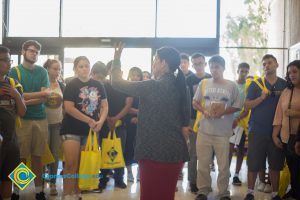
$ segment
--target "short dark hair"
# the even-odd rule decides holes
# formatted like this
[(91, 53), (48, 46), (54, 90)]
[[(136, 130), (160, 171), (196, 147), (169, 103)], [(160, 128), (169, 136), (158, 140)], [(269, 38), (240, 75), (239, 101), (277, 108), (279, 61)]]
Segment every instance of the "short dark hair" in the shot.
[(0, 53), (10, 53), (10, 49), (7, 48), (7, 47), (0, 45)]
[(240, 63), (238, 66), (238, 70), (242, 68), (250, 69), (250, 65), (248, 63), (244, 62)]
[(93, 66), (91, 70), (91, 74), (100, 74), (104, 76), (105, 78), (107, 75), (107, 70), (106, 66), (103, 62), (99, 61), (97, 61)]
[(180, 59), (187, 60), (189, 61), (189, 55), (185, 53), (180, 53)]
[(271, 54), (265, 54), (262, 59), (263, 62), (265, 59), (271, 59), (269, 58), (273, 59), (277, 64), (277, 60), (276, 57)]
[(209, 65), (213, 64), (211, 63), (215, 63), (219, 64), (225, 68), (225, 61), (223, 57), (219, 55), (216, 55), (212, 56), (209, 60)]
[(25, 41), (22, 46), (22, 50), (24, 50), (24, 51), (28, 49), (29, 46), (33, 46), (40, 51), (42, 46), (38, 41), (34, 40), (27, 40), (29, 41)]
[(191, 58), (193, 59), (202, 57), (205, 61), (205, 57), (202, 53), (196, 52), (197, 53), (192, 54)]

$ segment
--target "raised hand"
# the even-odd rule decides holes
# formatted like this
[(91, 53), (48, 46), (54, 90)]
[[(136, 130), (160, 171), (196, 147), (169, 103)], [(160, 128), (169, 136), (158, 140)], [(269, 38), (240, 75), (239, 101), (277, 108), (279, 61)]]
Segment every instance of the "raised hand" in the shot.
[(115, 45), (114, 59), (120, 59), (121, 57), (121, 55), (125, 45), (125, 43), (121, 42), (120, 42), (119, 43)]

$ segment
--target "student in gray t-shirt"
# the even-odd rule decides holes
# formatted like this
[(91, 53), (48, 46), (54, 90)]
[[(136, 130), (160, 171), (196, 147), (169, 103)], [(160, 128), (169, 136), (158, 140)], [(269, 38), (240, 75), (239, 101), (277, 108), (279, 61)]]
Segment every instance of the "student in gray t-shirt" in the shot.
[(197, 183), (199, 190), (196, 200), (206, 200), (208, 195), (212, 190), (211, 185), (210, 168), (209, 166), (212, 162), (212, 156), (215, 152), (219, 168), (219, 172), (217, 184), (219, 191), (219, 196), (221, 200), (225, 200), (230, 199), (230, 194), (228, 190), (229, 178), (229, 138), (232, 134), (232, 126), (234, 118), (233, 114), (238, 111), (239, 111), (242, 106), (238, 89), (234, 82), (224, 79), (223, 75), (225, 68), (225, 61), (221, 56), (215, 55), (209, 61), (209, 65), (212, 77), (212, 79), (208, 79), (204, 81), (201, 81), (193, 99), (193, 107), (203, 113), (201, 117), (196, 146), (197, 150), (197, 156), (199, 161)]

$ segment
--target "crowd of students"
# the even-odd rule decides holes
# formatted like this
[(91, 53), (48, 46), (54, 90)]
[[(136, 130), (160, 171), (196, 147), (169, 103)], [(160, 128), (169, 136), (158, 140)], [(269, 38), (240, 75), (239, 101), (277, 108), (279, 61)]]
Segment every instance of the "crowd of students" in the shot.
[[(264, 77), (249, 77), (250, 66), (246, 63), (239, 63), (237, 71), (238, 77), (236, 81), (227, 80), (224, 74), (226, 64), (224, 58), (218, 55), (211, 57), (208, 63), (210, 74), (204, 71), (207, 64), (204, 54), (194, 53), (190, 58), (195, 73), (189, 70), (190, 61), (189, 56), (170, 47), (162, 47), (156, 51), (151, 74), (136, 67), (131, 68), (127, 80), (123, 80), (120, 60), (124, 46), (121, 42), (116, 46), (113, 60), (106, 64), (100, 61), (96, 62), (92, 67), (88, 58), (82, 55), (74, 59), (74, 77), (65, 80), (61, 78), (61, 62), (54, 59), (48, 59), (43, 66), (35, 65), (42, 47), (37, 41), (28, 40), (22, 46), (23, 63), (11, 68), (11, 61), (9, 49), (0, 45), (0, 132), (1, 136), (0, 167), (0, 199), (9, 199), (16, 200), (20, 198), (19, 187), (13, 186), (8, 176), (20, 163), (31, 157), (31, 168), (36, 177), (34, 181), (37, 200), (47, 199), (43, 189), (42, 173), (44, 168), (41, 159), (47, 143), (56, 162), (46, 166), (49, 174), (57, 174), (60, 148), (64, 153), (63, 174), (79, 174), (80, 153), (85, 143), (90, 129), (98, 133), (99, 144), (107, 137), (110, 130), (114, 130), (121, 142), (128, 174), (127, 180), (133, 182), (132, 165), (138, 163), (138, 174), (136, 178), (141, 187), (140, 196), (141, 200), (170, 200), (175, 198), (176, 184), (184, 163), (188, 161), (188, 179), (191, 192), (195, 194), (195, 200), (206, 200), (212, 189), (210, 171), (215, 156), (219, 172), (217, 181), (218, 198), (222, 200), (230, 200), (229, 184), (230, 180), (230, 163), (235, 150), (237, 157), (236, 167), (232, 182), (236, 186), (242, 185), (239, 174), (244, 157), (247, 151), (248, 179), (248, 190), (245, 200), (254, 200), (254, 188), (258, 172), (264, 174), (266, 168), (269, 173), (272, 199), (291, 198), (300, 199), (300, 103), (300, 61), (296, 60), (288, 64), (285, 80), (277, 76), (278, 62), (272, 54), (266, 54), (262, 59)], [(124, 178), (125, 166), (111, 170), (101, 169), (99, 184), (97, 192), (103, 192), (109, 180), (109, 174), (113, 171), (115, 187), (127, 188)], [(63, 178), (63, 199), (82, 199), (77, 178)], [(286, 160), (291, 176), (290, 189), (283, 198), (279, 196), (280, 173)], [(57, 195), (56, 178), (50, 180), (50, 195)], [(259, 187), (266, 191), (266, 183), (262, 174)]]

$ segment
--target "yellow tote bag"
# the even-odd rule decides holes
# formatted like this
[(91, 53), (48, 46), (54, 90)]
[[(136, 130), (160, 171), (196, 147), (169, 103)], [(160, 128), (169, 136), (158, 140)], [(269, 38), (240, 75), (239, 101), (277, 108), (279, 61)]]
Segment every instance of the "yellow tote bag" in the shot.
[[(200, 121), (202, 116), (202, 112), (198, 111), (197, 110), (196, 119), (194, 123), (193, 130), (196, 134), (198, 132), (199, 124), (200, 126)], [(201, 105), (203, 107), (205, 106), (204, 91), (206, 87), (207, 79), (203, 79), (202, 81), (201, 94), (202, 98)]]
[(285, 165), (283, 169), (280, 173), (280, 182), (279, 187), (278, 194), (281, 198), (286, 194), (288, 187), (290, 183), (290, 173), (286, 162), (285, 161)]
[[(55, 161), (55, 160), (48, 145), (49, 144), (45, 144), (45, 148), (44, 153), (41, 157), (41, 161), (43, 165), (44, 166), (48, 164), (56, 162)], [(26, 160), (26, 164), (30, 169), (31, 167), (31, 156), (27, 158)]]
[(103, 138), (102, 143), (102, 169), (111, 169), (124, 167), (125, 165), (123, 154), (122, 150), (121, 139), (116, 137), (116, 133), (117, 132), (113, 131), (113, 138), (111, 138), (111, 131), (110, 131), (107, 138)]
[(84, 151), (81, 151), (81, 156), (79, 170), (79, 188), (82, 190), (92, 190), (98, 188), (99, 178), (98, 176), (99, 174), (101, 163), (101, 151), (99, 148), (97, 137), (96, 133), (90, 129), (89, 133)]

